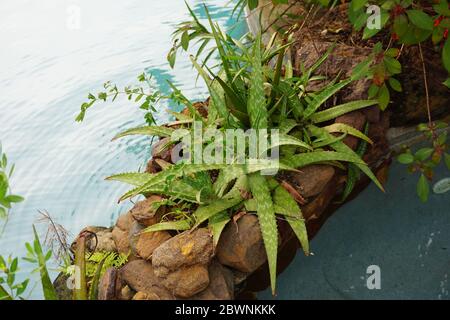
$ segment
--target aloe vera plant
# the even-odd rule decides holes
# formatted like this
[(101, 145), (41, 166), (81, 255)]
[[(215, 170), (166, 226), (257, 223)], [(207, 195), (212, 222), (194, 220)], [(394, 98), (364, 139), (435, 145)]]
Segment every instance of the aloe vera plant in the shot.
[[(211, 229), (215, 245), (219, 241), (222, 230), (237, 211), (253, 212), (257, 215), (267, 255), (272, 290), (275, 294), (278, 242), (277, 218), (286, 219), (300, 243), (306, 255), (310, 254), (306, 225), (298, 202), (275, 177), (261, 174), (266, 170), (275, 169), (292, 171), (308, 165), (320, 163), (349, 164), (349, 170), (359, 169), (367, 175), (382, 189), (381, 185), (359, 155), (341, 141), (348, 134), (359, 138), (366, 143), (372, 143), (366, 134), (344, 124), (329, 124), (328, 122), (343, 114), (377, 104), (377, 100), (363, 100), (337, 105), (330, 103), (332, 97), (352, 82), (355, 78), (331, 80), (322, 89), (312, 92), (307, 90), (310, 81), (324, 80), (323, 76), (313, 75), (320, 65), (326, 60), (332, 48), (309, 69), (302, 68), (301, 73), (294, 76), (292, 68), (284, 62), (283, 56), (292, 44), (291, 34), (293, 29), (282, 35), (276, 35), (264, 46), (260, 35), (252, 38), (248, 34), (240, 39), (234, 39), (225, 33), (213, 22), (206, 8), (210, 29), (200, 23), (191, 10), (192, 23), (183, 25), (185, 30), (175, 34), (184, 38), (183, 49), (188, 51), (187, 38), (201, 37), (205, 42), (214, 44), (212, 51), (219, 55), (219, 68), (209, 68), (207, 61), (199, 62), (200, 55), (190, 56), (193, 66), (208, 87), (210, 96), (207, 115), (200, 120), (206, 126), (202, 133), (212, 128), (222, 131), (229, 129), (253, 129), (259, 132), (267, 130), (267, 138), (274, 143), (262, 151), (276, 147), (280, 149), (279, 158), (256, 162), (250, 158), (244, 163), (238, 163), (236, 156), (231, 162), (211, 163), (166, 163), (158, 173), (125, 173), (112, 176), (107, 179), (130, 183), (134, 188), (122, 196), (120, 201), (142, 194), (159, 194), (177, 203), (173, 210), (164, 216), (160, 223), (148, 227), (144, 232), (167, 230), (181, 231), (206, 225)], [(153, 125), (129, 129), (114, 138), (120, 138), (130, 135), (149, 135), (163, 137), (173, 137), (173, 144), (189, 136), (194, 143), (188, 148), (192, 158), (200, 151), (212, 145), (211, 141), (195, 141), (195, 122), (200, 118), (193, 104), (178, 89), (172, 86), (177, 98), (181, 97), (187, 111), (182, 114), (175, 113), (177, 129), (184, 129), (184, 134), (174, 137), (176, 131), (172, 125)], [(276, 142), (271, 129), (279, 130)], [(245, 151), (253, 147), (246, 140)], [(222, 142), (225, 146), (230, 139), (225, 136)], [(216, 152), (225, 154), (225, 148)]]

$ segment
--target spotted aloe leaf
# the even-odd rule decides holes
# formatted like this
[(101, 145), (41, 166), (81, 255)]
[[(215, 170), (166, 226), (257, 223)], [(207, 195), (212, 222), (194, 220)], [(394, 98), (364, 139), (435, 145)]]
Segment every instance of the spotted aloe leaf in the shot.
[(295, 201), (287, 190), (280, 186), (275, 189), (273, 197), (274, 202), (285, 214), (286, 219), (290, 225), (299, 240), (305, 255), (309, 255), (309, 242), (305, 222), (301, 210), (296, 201)]
[(190, 220), (188, 219), (184, 219), (182, 220), (161, 222), (153, 225), (146, 228), (142, 231), (143, 233), (161, 231), (174, 230), (178, 231), (182, 231), (189, 230), (190, 229), (192, 225)]
[(356, 129), (350, 126), (343, 123), (335, 123), (333, 124), (322, 128), (325, 129), (328, 133), (333, 133), (337, 132), (344, 133), (354, 136), (363, 140), (371, 144), (373, 144), (373, 142), (367, 135)]
[(140, 127), (129, 129), (123, 132), (116, 135), (113, 139), (114, 140), (127, 136), (132, 135), (146, 135), (164, 137), (170, 137), (175, 129), (161, 126), (142, 126), (144, 127)]
[(335, 94), (340, 90), (346, 86), (353, 80), (349, 79), (348, 79), (335, 84), (332, 84), (327, 87), (319, 93), (313, 96), (311, 102), (308, 106), (304, 112), (303, 116), (306, 120), (307, 119), (314, 115), (315, 113), (320, 107), (324, 103), (331, 97)]
[(336, 118), (340, 116), (349, 112), (357, 110), (371, 106), (380, 103), (376, 100), (360, 100), (358, 101), (354, 101), (343, 104), (318, 112), (314, 113), (310, 118), (311, 122), (318, 123), (328, 121)]
[(229, 216), (226, 212), (220, 212), (209, 218), (208, 226), (212, 233), (214, 246), (217, 246), (221, 234), (227, 223), (231, 220)]
[(220, 199), (207, 205), (201, 206), (197, 208), (193, 215), (195, 219), (195, 223), (194, 227), (198, 227), (202, 223), (217, 214), (225, 210), (235, 206), (242, 202), (242, 197), (237, 197), (229, 199)]
[(267, 128), (268, 122), (266, 101), (264, 89), (264, 79), (261, 59), (261, 36), (258, 34), (253, 45), (253, 54), (251, 57), (251, 64), (252, 70), (250, 74), (249, 89), (249, 94), (247, 106), (247, 111), (249, 115), (252, 128)]
[[(362, 161), (350, 161), (352, 162), (377, 185), (378, 188), (384, 192), (384, 188), (381, 184), (368, 166)], [(361, 159), (351, 148), (341, 141), (338, 141), (330, 145), (330, 146), (339, 153), (347, 154), (349, 157)], [(311, 125), (307, 127), (309, 131), (310, 130), (312, 134), (318, 137), (321, 137), (327, 139), (333, 136), (324, 129)]]
[(277, 253), (278, 249), (278, 233), (274, 207), (269, 187), (265, 177), (258, 173), (249, 174), (249, 186), (257, 205), (257, 214), (262, 235), (267, 255), (268, 261), (272, 293), (275, 294), (276, 286)]
[(285, 163), (293, 168), (300, 168), (312, 164), (320, 162), (329, 161), (343, 161), (356, 163), (360, 164), (364, 164), (363, 160), (356, 155), (347, 152), (325, 151), (315, 151), (313, 152), (296, 154), (291, 156), (284, 160)]

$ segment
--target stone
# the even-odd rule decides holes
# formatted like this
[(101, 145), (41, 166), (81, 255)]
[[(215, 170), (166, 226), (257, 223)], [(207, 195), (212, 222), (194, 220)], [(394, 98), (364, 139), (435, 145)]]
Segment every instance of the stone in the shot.
[(133, 255), (136, 254), (136, 247), (141, 231), (143, 231), (145, 227), (136, 221), (133, 221), (128, 232), (128, 235), (129, 247)]
[(132, 222), (133, 222), (133, 218), (130, 212), (125, 213), (127, 214), (120, 215), (116, 222), (116, 227), (117, 227), (124, 231), (128, 231)]
[(162, 279), (156, 276), (152, 264), (144, 260), (140, 259), (129, 262), (121, 268), (120, 273), (121, 278), (123, 282), (127, 285), (133, 290), (137, 292), (143, 292), (149, 295), (154, 296), (161, 300), (174, 299), (173, 294), (162, 285)]
[(158, 296), (157, 295), (153, 293), (138, 292), (133, 296), (132, 300), (160, 300)]
[(191, 298), (194, 300), (234, 300), (234, 277), (233, 272), (229, 269), (223, 266), (215, 260), (213, 260), (208, 269), (209, 273), (209, 286), (204, 290)]
[(213, 242), (211, 234), (207, 228), (200, 228), (195, 230), (182, 233), (168, 240), (154, 250), (152, 258), (152, 263), (155, 270), (155, 274), (161, 277), (166, 277), (170, 272), (179, 270), (179, 269), (197, 264), (207, 265), (213, 257)]
[(169, 137), (165, 137), (156, 142), (152, 147), (152, 151), (151, 152), (152, 158), (160, 158), (166, 161), (170, 162), (171, 160), (171, 150), (172, 148), (170, 144), (171, 142), (171, 138)]
[(164, 242), (170, 239), (171, 235), (166, 231), (158, 231), (156, 232), (149, 232), (140, 234), (136, 245), (136, 252), (138, 256), (146, 260), (151, 260), (152, 255), (155, 249), (161, 245)]
[(159, 206), (158, 208), (154, 208), (156, 203), (163, 200), (163, 198), (157, 195), (153, 195), (148, 198), (144, 200), (137, 202), (135, 205), (130, 211), (131, 216), (137, 221), (141, 224), (145, 226), (149, 226), (157, 223), (165, 212), (165, 206)]
[(116, 246), (117, 250), (119, 253), (128, 254), (130, 253), (130, 249), (128, 231), (124, 231), (118, 227), (117, 226), (113, 229), (112, 233), (112, 237)]
[(123, 300), (131, 300), (135, 296), (136, 292), (133, 290), (127, 285), (125, 285), (121, 290), (120, 299)]
[(117, 251), (117, 248), (114, 241), (112, 234), (111, 228), (105, 228), (102, 230), (98, 230), (100, 231), (95, 232), (97, 240), (96, 241), (95, 237), (90, 237), (86, 244), (87, 249), (90, 251), (95, 251), (93, 250), (105, 252), (113, 252)]
[[(364, 127), (364, 125), (366, 121), (366, 116), (360, 111), (355, 111), (348, 113), (338, 117), (335, 120), (336, 123), (342, 123), (350, 126), (360, 131), (362, 131)], [(360, 140), (359, 138), (353, 136), (347, 135), (343, 141), (345, 144), (354, 150), (356, 149)]]
[(279, 178), (284, 179), (294, 187), (303, 197), (307, 198), (315, 196), (322, 192), (322, 191), (327, 184), (332, 178), (335, 173), (335, 169), (329, 165), (309, 165), (299, 169), (299, 172), (291, 172), (283, 173)]
[(229, 223), (223, 231), (216, 249), (216, 255), (220, 263), (238, 270), (242, 272), (252, 272), (259, 268), (263, 264), (264, 264), (267, 258), (257, 216), (248, 214), (241, 217), (236, 223)]
[(69, 289), (67, 282), (69, 280), (69, 276), (68, 276), (63, 273), (59, 273), (59, 274), (53, 282), (54, 287), (59, 300), (73, 300), (73, 290)]
[(181, 268), (169, 273), (162, 281), (165, 287), (171, 291), (175, 296), (182, 298), (188, 298), (202, 291), (208, 287), (209, 283), (209, 279), (208, 268), (204, 265), (198, 264), (194, 264), (196, 265)]
[(114, 268), (108, 268), (101, 278), (99, 283), (98, 290), (98, 299), (101, 300), (115, 300), (116, 298), (116, 285), (118, 274), (118, 270)]

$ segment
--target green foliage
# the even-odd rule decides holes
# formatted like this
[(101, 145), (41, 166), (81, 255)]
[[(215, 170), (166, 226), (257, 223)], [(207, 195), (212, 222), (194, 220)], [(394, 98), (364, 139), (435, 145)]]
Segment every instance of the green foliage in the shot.
[(0, 255), (0, 300), (8, 300), (23, 299), (22, 295), (25, 291), (28, 285), (30, 279), (27, 279), (19, 283), (16, 283), (16, 274), (19, 270), (19, 261), (17, 257), (13, 258), (10, 256), (6, 259)]
[(8, 159), (6, 154), (2, 150), (2, 146), (0, 142), (0, 221), (3, 225), (0, 230), (0, 236), (2, 235), (5, 227), (7, 223), (9, 216), (9, 212), (12, 206), (16, 203), (23, 202), (24, 198), (18, 195), (12, 194), (9, 181), (13, 175), (15, 167), (14, 164), (8, 167)]
[(430, 147), (421, 148), (414, 152), (409, 148), (405, 146), (403, 152), (397, 156), (397, 161), (400, 163), (408, 166), (408, 170), (411, 174), (417, 172), (421, 174), (417, 184), (417, 194), (422, 202), (426, 202), (428, 200), (429, 192), (429, 181), (432, 181), (434, 174), (434, 168), (440, 164), (442, 159), (450, 171), (450, 156), (448, 152), (449, 147), (447, 141), (447, 132), (448, 124), (444, 122), (433, 122), (429, 124), (420, 124), (417, 128), (417, 130), (423, 133), (424, 137), (428, 140)]
[(50, 259), (52, 255), (51, 251), (44, 252), (40, 242), (39, 237), (34, 226), (33, 227), (34, 239), (33, 244), (27, 243), (25, 244), (27, 251), (27, 256), (23, 259), (38, 266), (33, 272), (39, 272), (42, 287), (44, 296), (46, 300), (58, 300), (56, 292), (49, 275), (47, 268), (47, 263)]

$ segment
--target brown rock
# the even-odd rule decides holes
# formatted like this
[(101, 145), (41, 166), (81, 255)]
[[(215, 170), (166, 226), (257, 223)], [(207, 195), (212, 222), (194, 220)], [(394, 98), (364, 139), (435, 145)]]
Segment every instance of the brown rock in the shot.
[(146, 260), (150, 260), (154, 250), (164, 242), (171, 238), (170, 234), (165, 231), (160, 231), (156, 232), (149, 232), (140, 234), (139, 238), (136, 245), (136, 252), (138, 256)]
[(98, 299), (101, 300), (112, 300), (116, 299), (116, 282), (118, 275), (118, 270), (114, 268), (108, 268), (100, 280), (98, 289)]
[(117, 227), (124, 231), (128, 231), (130, 227), (132, 222), (133, 222), (133, 218), (130, 212), (125, 213), (127, 214), (120, 215), (116, 222), (116, 227)]
[[(335, 122), (337, 123), (341, 123), (349, 125), (358, 130), (362, 131), (366, 120), (365, 114), (360, 111), (354, 111), (349, 113), (348, 113), (337, 118), (336, 118)], [(343, 141), (348, 146), (354, 150), (355, 150), (357, 146), (360, 139), (353, 136), (348, 135)]]
[(95, 232), (96, 237), (90, 237), (86, 244), (88, 250), (91, 251), (95, 251), (93, 250), (100, 251), (113, 252), (117, 251), (117, 248), (113, 239), (112, 234), (111, 228), (105, 228), (102, 230), (98, 230), (100, 231)]
[(236, 269), (243, 272), (253, 272), (263, 264), (267, 258), (257, 216), (246, 214), (237, 221), (237, 226), (230, 222), (223, 231), (216, 250), (216, 254), (219, 260), (222, 264)]
[(191, 298), (197, 300), (234, 300), (234, 279), (233, 272), (227, 268), (223, 266), (215, 260), (213, 260), (208, 269), (209, 273), (209, 286), (204, 290)]
[(135, 252), (136, 254), (136, 248), (137, 242), (139, 238), (141, 232), (145, 227), (136, 221), (133, 221), (128, 232), (128, 235), (129, 247), (134, 256)]
[(133, 290), (127, 285), (126, 285), (121, 289), (120, 294), (120, 299), (123, 300), (131, 300), (134, 296), (136, 292)]
[(282, 177), (282, 179), (286, 179), (302, 196), (306, 198), (318, 195), (323, 190), (326, 185), (332, 178), (335, 172), (335, 170), (332, 166), (328, 165), (308, 165), (310, 166), (302, 167), (299, 172), (291, 172), (285, 173)]
[(138, 292), (133, 296), (132, 300), (160, 300), (158, 296), (157, 295), (153, 293)]
[(154, 224), (158, 222), (165, 211), (165, 206), (160, 206), (157, 208), (155, 208), (156, 203), (164, 199), (158, 195), (153, 195), (148, 198), (144, 200), (137, 202), (134, 207), (130, 211), (130, 213), (134, 219), (140, 223), (145, 226), (149, 226)]
[(181, 268), (168, 274), (163, 280), (164, 286), (171, 291), (175, 295), (181, 298), (188, 298), (206, 289), (209, 285), (209, 281), (208, 268), (203, 265), (197, 264), (195, 265)]
[(210, 261), (213, 255), (213, 243), (211, 233), (205, 228), (200, 228), (191, 232), (185, 232), (174, 237), (165, 242), (153, 251), (152, 263), (155, 270), (155, 274), (161, 277), (167, 276), (170, 272), (179, 270), (180, 268), (200, 264), (207, 265)]
[(118, 252), (121, 253), (125, 254), (129, 254), (131, 249), (130, 250), (128, 231), (124, 231), (118, 227), (117, 226), (113, 229), (112, 233), (112, 237), (116, 246)]
[(143, 260), (135, 260), (128, 263), (120, 270), (120, 274), (123, 281), (126, 284), (135, 291), (139, 292), (143, 292), (153, 297), (155, 296), (162, 300), (169, 299), (174, 299), (174, 297), (162, 284), (162, 279), (156, 276), (153, 269), (152, 264)]
[(151, 152), (152, 158), (160, 158), (166, 161), (170, 162), (171, 160), (171, 138), (169, 137), (165, 137), (156, 142), (152, 147), (152, 151)]

